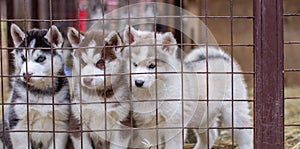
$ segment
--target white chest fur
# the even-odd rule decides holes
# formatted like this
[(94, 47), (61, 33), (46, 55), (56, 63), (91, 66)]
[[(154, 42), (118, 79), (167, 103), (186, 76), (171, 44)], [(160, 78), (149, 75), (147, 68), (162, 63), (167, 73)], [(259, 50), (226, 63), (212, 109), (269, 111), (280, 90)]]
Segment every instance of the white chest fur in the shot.
[(128, 115), (129, 111), (129, 103), (117, 103), (113, 102), (111, 103), (108, 101), (116, 101), (116, 97), (114, 96), (107, 98), (106, 99), (107, 102), (103, 102), (105, 101), (103, 97), (99, 96), (95, 96), (86, 94), (83, 91), (81, 95), (81, 101), (79, 96), (73, 100), (72, 111), (72, 112), (76, 118), (77, 119), (78, 119), (81, 124), (82, 121), (82, 129), (85, 131), (91, 131), (89, 135), (93, 138), (100, 138), (103, 140), (110, 139), (111, 135), (110, 131), (105, 131), (120, 128), (121, 124), (121, 121), (125, 119)]
[[(29, 93), (23, 92), (17, 89), (18, 92), (21, 98), (15, 100), (16, 105), (14, 105), (14, 110), (18, 119), (25, 124), (29, 123), (29, 128), (35, 130), (35, 129), (40, 130), (53, 130), (53, 126), (54, 120), (56, 124), (57, 123), (61, 121), (66, 121), (68, 120), (69, 112), (69, 105), (67, 105), (68, 101), (68, 99), (64, 99), (67, 97), (67, 93), (62, 91), (57, 94), (53, 95), (55, 96), (40, 95)], [(67, 103), (63, 105), (58, 105), (58, 104)], [(27, 103), (28, 100), (28, 105)]]

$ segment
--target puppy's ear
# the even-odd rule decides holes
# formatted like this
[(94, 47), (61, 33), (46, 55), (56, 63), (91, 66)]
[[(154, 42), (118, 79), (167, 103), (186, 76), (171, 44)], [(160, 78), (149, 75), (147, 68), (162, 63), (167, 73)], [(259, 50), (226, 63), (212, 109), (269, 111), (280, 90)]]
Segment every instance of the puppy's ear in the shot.
[(176, 40), (171, 32), (166, 32), (168, 33), (165, 33), (162, 35), (160, 39), (162, 40), (163, 48), (164, 51), (166, 51), (172, 55), (175, 55), (176, 53), (177, 48), (177, 44)]
[(105, 38), (105, 42), (106, 41), (108, 46), (112, 46), (115, 48), (113, 48), (115, 53), (117, 57), (120, 57), (122, 52), (123, 52), (123, 42), (119, 34), (120, 33), (118, 33), (114, 31), (112, 32), (110, 32), (108, 36)]
[(80, 34), (80, 32), (75, 29), (76, 28), (70, 27), (69, 26), (67, 36), (69, 41), (71, 44), (73, 48), (78, 48), (80, 43), (81, 43), (84, 38), (84, 35)]
[(64, 40), (61, 33), (55, 25), (52, 25), (51, 28), (50, 27), (47, 33), (47, 34), (43, 37), (49, 41), (47, 42), (49, 42), (54, 45), (55, 48), (61, 48), (63, 44), (63, 40)]
[(11, 34), (14, 44), (15, 47), (18, 47), (24, 39), (25, 39), (26, 35), (16, 24), (12, 24), (11, 27)]
[[(122, 46), (123, 44), (123, 42), (120, 36), (117, 32), (113, 31), (114, 32), (110, 32), (109, 34), (105, 39), (105, 40), (108, 44), (110, 46)], [(121, 48), (122, 47), (119, 47), (115, 49)]]
[(138, 33), (138, 31), (134, 28), (132, 26), (126, 25), (124, 32), (124, 43), (130, 44), (137, 40), (139, 38)]

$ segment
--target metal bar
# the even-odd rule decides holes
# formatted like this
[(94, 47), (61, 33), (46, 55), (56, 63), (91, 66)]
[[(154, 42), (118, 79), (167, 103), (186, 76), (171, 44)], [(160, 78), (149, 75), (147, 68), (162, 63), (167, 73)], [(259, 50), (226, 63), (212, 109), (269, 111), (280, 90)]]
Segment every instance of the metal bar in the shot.
[[(210, 43), (206, 44), (191, 44), (181, 43), (183, 44), (177, 43), (179, 44), (169, 44), (171, 47), (171, 45), (184, 46), (204, 46), (213, 47), (217, 46), (222, 47), (232, 47), (230, 46), (237, 47), (254, 47), (254, 44), (232, 44), (234, 45), (228, 44), (208, 44)], [(140, 44), (138, 45), (131, 45), (131, 47), (137, 47), (148, 46), (152, 46), (152, 44)], [(54, 51), (56, 49), (69, 50), (73, 49), (71, 47), (67, 47), (57, 48), (53, 47)], [(13, 47), (4, 47), (1, 49), (6, 50), (12, 50), (15, 48)], [(96, 46), (93, 48), (103, 48), (103, 46)], [(87, 49), (91, 47), (89, 47), (81, 47), (81, 49)], [(40, 49), (42, 50), (43, 49), (48, 49), (50, 48), (41, 47)], [(123, 46), (118, 46), (121, 47), (126, 47), (130, 45), (125, 45)], [(157, 44), (157, 46), (163, 46), (163, 44)], [(33, 48), (27, 47), (29, 48), (27, 49), (35, 49)], [(111, 46), (105, 46), (108, 47), (113, 47)]]
[[(52, 138), (53, 144), (54, 149), (56, 149), (56, 143), (55, 138), (56, 136), (55, 131), (56, 133), (55, 122), (56, 117), (55, 112), (55, 107), (54, 102), (55, 104), (55, 97), (54, 99), (55, 94), (54, 85), (54, 61), (53, 63), (54, 59), (52, 55), (51, 58), (51, 76), (52, 92), (52, 118), (53, 116), (52, 123), (53, 128), (52, 133), (53, 140)], [(53, 15), (53, 4), (52, 0), (49, 0), (49, 12), (50, 20), (49, 24), (51, 28), (49, 30), (51, 34), (51, 38), (53, 37), (53, 32), (52, 28), (53, 22), (52, 23)], [(50, 49), (52, 54), (53, 54), (53, 46), (52, 42), (54, 41), (51, 40), (51, 45)]]
[[(156, 17), (157, 19), (164, 18), (174, 18), (178, 19), (183, 18), (197, 18), (202, 19), (206, 18), (217, 19), (227, 19), (231, 17), (229, 16), (206, 16), (208, 17), (202, 16), (166, 16), (158, 16)], [(112, 18), (106, 19), (108, 18), (101, 18), (104, 20), (127, 20), (129, 19), (134, 20), (147, 19), (151, 19), (155, 17), (134, 17), (135, 16), (128, 18), (129, 17)], [(75, 22), (79, 19), (54, 19), (51, 21), (56, 22), (67, 22), (65, 21), (71, 22)], [(27, 19), (27, 21), (32, 22), (50, 22), (50, 19)], [(13, 18), (11, 19), (2, 19), (3, 22), (6, 21), (22, 22), (25, 20), (23, 19)], [(253, 19), (253, 17), (251, 16), (234, 16), (231, 18), (238, 19)], [(99, 19), (80, 19), (83, 21), (99, 21)]]
[[(249, 75), (252, 74), (256, 74), (253, 72), (246, 72), (248, 71), (240, 72), (212, 72), (201, 71), (197, 72), (181, 72), (184, 74), (245, 74), (243, 75), (247, 74)], [(145, 74), (155, 74), (154, 72), (151, 72), (147, 73), (121, 73), (109, 74), (104, 75), (106, 76), (113, 76), (126, 75)], [(71, 77), (75, 78), (79, 78), (83, 76), (93, 76), (91, 77), (98, 76), (105, 76), (102, 74), (96, 74), (94, 75), (74, 75)], [(175, 72), (157, 72), (157, 74), (170, 74), (179, 73), (174, 71)], [(21, 77), (21, 75), (4, 75), (1, 77)], [(63, 78), (67, 76), (61, 75), (54, 75), (54, 77), (58, 77), (59, 78), (63, 77)], [(40, 76), (36, 75), (35, 77), (53, 77), (50, 75)]]
[(300, 44), (300, 41), (285, 41), (284, 44)]
[[(156, 148), (159, 148), (159, 140), (160, 142), (159, 134), (159, 130), (158, 132), (159, 128), (158, 126), (159, 122), (158, 119), (159, 113), (158, 109), (159, 105), (158, 104), (158, 99), (157, 101), (158, 97), (158, 85), (156, 81), (155, 84), (155, 100), (156, 98), (155, 105), (156, 103), (155, 108), (156, 106), (155, 110), (156, 120), (155, 118), (156, 136)], [(155, 58), (157, 58), (157, 35), (156, 37), (157, 29), (157, 25), (156, 27), (157, 23), (156, 18), (157, 17), (156, 10), (157, 8), (155, 4), (152, 5), (154, 6), (152, 6), (154, 10), (154, 38), (155, 54)], [(155, 67), (155, 80), (159, 79), (158, 78), (157, 76), (158, 70), (157, 72), (157, 67)], [(155, 65), (157, 65), (157, 61), (155, 61)]]
[(300, 69), (286, 69), (285, 68), (284, 73), (291, 72), (300, 72)]
[(285, 17), (294, 16), (300, 16), (300, 14), (298, 13), (286, 13), (282, 15)]
[(255, 69), (256, 73), (255, 78), (255, 148), (260, 149), (270, 148), (275, 149), (280, 149), (284, 148), (284, 105), (283, 86), (284, 88), (283, 79), (283, 24), (282, 20), (283, 14), (283, 0), (278, 0), (271, 2), (267, 0), (260, 0), (258, 1), (254, 1), (255, 23), (255, 28), (254, 32), (255, 36)]
[[(80, 131), (79, 129), (80, 135), (80, 148), (83, 149), (83, 119), (82, 112), (83, 114), (83, 109), (82, 105), (83, 107), (82, 94), (82, 88), (80, 84), (79, 87), (79, 98), (80, 110), (79, 108), (80, 112)], [(79, 32), (80, 30), (80, 22), (81, 22), (79, 10), (79, 0), (76, 0), (76, 4), (74, 5), (76, 5), (77, 17), (76, 21), (77, 25), (75, 27)], [(81, 78), (81, 68), (80, 66), (79, 69), (79, 78)], [(79, 64), (79, 66), (81, 65), (81, 61)], [(76, 79), (75, 83), (78, 83)], [(81, 36), (80, 33), (79, 36)], [(73, 73), (72, 76), (73, 78)]]
[(300, 124), (287, 124), (283, 126), (287, 127), (296, 127), (300, 126)]
[[(210, 83), (209, 85), (209, 73), (208, 75), (209, 70), (208, 59), (204, 60), (206, 61), (205, 68), (206, 66), (206, 96), (207, 94), (206, 99), (207, 112), (208, 110), (209, 112), (209, 91), (210, 93), (209, 87)], [(205, 44), (208, 44), (208, 30), (209, 32), (208, 25), (208, 15), (209, 1), (207, 0), (205, 0), (205, 15), (206, 17), (204, 18), (205, 24)], [(206, 136), (207, 138), (207, 143), (209, 144), (210, 142), (209, 136), (209, 132), (208, 128), (209, 126), (207, 122), (206, 125), (206, 129), (207, 129), (206, 131), (208, 132)], [(206, 50), (205, 53), (207, 58), (208, 56), (208, 46), (205, 46)], [(209, 119), (209, 113), (208, 111), (206, 120), (208, 123)], [(209, 146), (208, 144), (206, 148), (209, 149)]]
[[(4, 96), (4, 88), (3, 90), (4, 85), (3, 80), (4, 82), (3, 75), (3, 52), (5, 51), (2, 51), (2, 23), (0, 23), (0, 64), (1, 68), (0, 66), (1, 80), (1, 106), (2, 118), (1, 122), (2, 120), (2, 127), (0, 128), (2, 133), (3, 133), (3, 140), (8, 139), (4, 137), (6, 136), (5, 133), (6, 133), (5, 130), (5, 116), (4, 105), (5, 101)], [(5, 3), (1, 1), (0, 4), (0, 22), (2, 19), (2, 6), (1, 4)], [(5, 149), (6, 147), (5, 148), (5, 143), (3, 143), (2, 148)]]
[[(187, 94), (184, 92), (184, 88), (183, 86), (185, 82), (184, 81), (183, 72), (182, 74), (183, 70), (183, 66), (184, 66), (183, 60), (181, 60), (180, 64), (181, 66), (180, 70), (181, 74), (181, 86), (182, 84), (181, 91), (181, 106), (182, 106), (181, 108), (182, 112), (181, 110), (182, 115), (181, 120), (181, 128), (182, 126), (181, 131), (182, 135), (180, 136), (182, 137), (181, 140), (183, 142), (181, 142), (183, 146), (182, 146), (183, 148), (185, 140), (184, 121), (185, 123), (184, 114), (185, 116), (184, 111), (185, 111), (184, 108), (185, 108), (184, 105), (184, 94)], [(184, 49), (184, 46), (183, 48), (182, 44), (184, 40), (183, 36), (183, 32), (181, 31), (183, 31), (184, 23), (182, 18), (180, 18), (180, 41), (179, 39), (181, 46), (180, 44), (180, 49)], [(180, 0), (180, 16), (183, 16), (183, 12), (182, 10), (184, 6), (183, 7), (183, 2), (184, 1)], [(183, 54), (180, 54), (181, 59), (184, 59), (183, 56)]]
[[(3, 103), (3, 105), (37, 105), (76, 105), (81, 104), (81, 105), (98, 104), (103, 104), (108, 103), (106, 104), (119, 103), (128, 103), (127, 101), (123, 102), (119, 101), (118, 102), (114, 101), (109, 102), (111, 101), (103, 102), (105, 101), (100, 101), (98, 102), (93, 102), (75, 103), (70, 103), (72, 104), (66, 103), (56, 103), (52, 104), (51, 102), (47, 103), (36, 103), (30, 102), (32, 103), (22, 102), (14, 103), (6, 102), (8, 103)], [(160, 101), (158, 102), (165, 101), (181, 101), (181, 98), (174, 99), (168, 98), (167, 99), (163, 99), (147, 100), (141, 100), (143, 99), (136, 101), (132, 101), (132, 103), (145, 102)], [(185, 101), (203, 102), (205, 102), (208, 100), (204, 99), (185, 99)], [(222, 99), (211, 98), (211, 100), (223, 102), (221, 101), (232, 101), (232, 99), (226, 99), (222, 98)], [(234, 102), (244, 102), (242, 101), (254, 102), (254, 100), (250, 99), (240, 99), (238, 100), (234, 100)], [(290, 97), (288, 100), (292, 100)]]
[[(23, 9), (24, 16), (24, 20), (23, 22), (25, 31), (27, 31), (28, 27), (28, 22), (27, 20), (28, 16), (28, 12), (27, 8), (28, 6), (26, 2), (28, 1), (26, 0), (22, 1), (24, 2), (24, 7), (23, 5), (24, 11)], [(29, 125), (30, 127), (30, 120), (28, 115), (26, 119), (27, 123), (27, 131), (26, 129), (27, 135), (27, 140), (26, 140), (28, 144), (28, 146), (27, 144), (28, 149), (30, 148), (31, 139), (30, 141), (30, 132), (31, 134), (29, 127), (30, 129)], [(30, 102), (28, 88), (28, 82), (26, 82), (26, 103), (27, 101), (26, 110), (26, 114), (29, 115), (29, 111), (30, 111), (29, 109), (30, 107), (28, 103)], [(25, 48), (26, 52), (25, 53), (27, 57), (28, 55), (28, 49), (29, 51), (28, 47), (27, 38), (24, 39), (25, 43)], [(28, 72), (28, 59), (25, 60), (27, 61), (23, 63), (26, 63), (26, 75)]]
[[(7, 23), (7, 27), (6, 31), (7, 35), (7, 47), (14, 47), (13, 41), (11, 36), (10, 34), (10, 30), (11, 22), (9, 20), (14, 18), (14, 0), (6, 0), (6, 5), (7, 9), (6, 7), (7, 20), (5, 22)], [(8, 65), (10, 66), (14, 66), (14, 57), (11, 52), (14, 49), (10, 49), (9, 51), (8, 49)], [(12, 67), (8, 67), (9, 74), (13, 74), (15, 70), (14, 69), (16, 68)], [(9, 82), (13, 81), (12, 80), (12, 78), (9, 78)], [(9, 83), (10, 88), (11, 87), (11, 83)], [(3, 19), (0, 20), (3, 21)]]
[[(134, 128), (133, 127), (134, 123), (134, 119), (133, 114), (134, 113), (133, 106), (134, 101), (133, 100), (133, 92), (132, 88), (133, 86), (131, 81), (132, 79), (132, 65), (129, 65), (129, 75), (126, 76), (128, 76), (130, 81), (129, 82), (130, 98), (130, 124), (131, 128)], [(129, 53), (131, 56), (131, 42), (130, 41), (128, 46), (129, 48)], [(130, 136), (133, 137), (134, 133), (134, 129), (132, 129), (131, 129), (130, 134), (131, 132)], [(129, 18), (128, 20), (127, 19), (128, 25), (132, 26), (131, 25), (131, 22)], [(132, 60), (130, 56), (129, 60), (129, 64), (132, 64)], [(129, 12), (128, 15), (127, 16), (128, 18), (133, 17), (130, 14)], [(133, 139), (129, 139), (132, 141), (129, 143), (133, 144), (134, 140)], [(131, 34), (131, 28), (129, 27), (129, 34)], [(103, 13), (102, 14), (104, 15), (104, 5), (102, 5), (103, 9)], [(128, 6), (130, 5), (130, 1), (128, 1), (127, 4)], [(102, 0), (102, 4), (104, 4), (104, 0)], [(127, 11), (130, 12), (129, 7), (128, 8)], [(104, 18), (104, 16), (102, 17)]]
[[(230, 45), (231, 58), (231, 62), (230, 60), (231, 66), (231, 100), (232, 98), (231, 105), (231, 118), (232, 116), (231, 123), (232, 123), (231, 128), (231, 139), (232, 149), (234, 149), (234, 144), (235, 140), (234, 135), (235, 135), (234, 130), (235, 129), (234, 122), (235, 117), (234, 116), (234, 107), (235, 109), (234, 104), (234, 79), (233, 70), (234, 72), (233, 68), (234, 64), (233, 63), (233, 57), (234, 53), (233, 48), (233, 19), (231, 16), (230, 21), (230, 41), (231, 47)], [(233, 4), (232, 0), (230, 0), (230, 16), (234, 15), (233, 14)]]
[[(178, 129), (182, 129), (181, 125), (180, 127), (168, 126), (164, 126), (166, 127), (161, 127), (157, 128), (153, 127), (146, 127), (128, 128), (117, 128), (105, 130), (106, 129), (101, 129), (85, 130), (83, 131), (84, 133), (89, 132), (102, 132), (106, 131), (110, 132), (117, 131), (122, 131), (126, 130), (127, 131), (132, 129), (133, 130), (157, 130), (155, 129), (161, 130), (174, 129), (174, 130)], [(223, 127), (217, 126), (219, 127), (208, 127), (210, 128), (204, 127), (184, 127), (184, 129), (222, 129), (227, 130), (232, 128), (230, 127)], [(75, 133), (82, 132), (79, 130), (67, 130), (63, 131), (57, 130), (56, 133)], [(50, 130), (32, 130), (29, 132), (36, 133), (52, 133), (52, 131)], [(22, 130), (6, 130), (6, 132), (26, 132), (28, 131)], [(238, 130), (247, 129), (253, 129), (253, 127), (235, 127), (235, 129), (240, 129)], [(285, 125), (286, 127), (299, 126), (300, 124), (294, 124), (292, 125)]]
[(289, 97), (285, 97), (285, 100), (292, 100), (290, 99), (294, 100), (296, 99), (299, 100), (300, 98), (300, 96), (295, 96), (291, 97), (287, 96)]

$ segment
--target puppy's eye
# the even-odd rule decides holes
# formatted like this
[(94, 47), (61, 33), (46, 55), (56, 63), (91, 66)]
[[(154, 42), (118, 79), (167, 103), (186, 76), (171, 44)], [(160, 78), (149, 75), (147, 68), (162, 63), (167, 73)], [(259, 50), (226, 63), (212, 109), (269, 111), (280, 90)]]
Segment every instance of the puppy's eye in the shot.
[(24, 61), (26, 61), (26, 59), (24, 55), (21, 55), (21, 59)]
[(137, 67), (138, 65), (134, 62), (133, 61), (133, 66)]
[(148, 68), (153, 69), (157, 66), (156, 65), (152, 63), (152, 64), (149, 65)]
[(105, 61), (101, 59), (96, 63), (96, 67), (101, 68), (99, 69), (104, 69)]
[(46, 59), (46, 57), (44, 56), (39, 56), (36, 60), (37, 63), (41, 63), (45, 61)]

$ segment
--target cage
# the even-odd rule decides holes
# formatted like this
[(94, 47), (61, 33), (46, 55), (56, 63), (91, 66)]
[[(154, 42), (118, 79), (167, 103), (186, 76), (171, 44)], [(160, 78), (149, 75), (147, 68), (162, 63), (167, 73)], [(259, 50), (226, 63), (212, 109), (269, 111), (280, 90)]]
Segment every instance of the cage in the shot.
[[(196, 146), (202, 148), (300, 148), (299, 127), (299, 72), (297, 55), (299, 42), (297, 29), (300, 9), (297, 0), (258, 1), (248, 0), (241, 1), (235, 0), (128, 0), (62, 0), (58, 1), (20, 0), (1, 1), (0, 11), (1, 15), (1, 108), (2, 125), (1, 132), (2, 148), (62, 148), (90, 148), (192, 148)], [(32, 83), (27, 80), (31, 77), (46, 79), (50, 88), (42, 88), (48, 92), (47, 101), (45, 92), (32, 96)], [(35, 47), (38, 37), (33, 43), (28, 33), (34, 28), (45, 29), (43, 37), (47, 45)], [(66, 86), (70, 101), (56, 101), (62, 97), (54, 87), (57, 80), (67, 80)], [(16, 38), (12, 31), (13, 23), (21, 29), (16, 30), (19, 36), (24, 33), (24, 46), (16, 45)], [(37, 50), (48, 51), (49, 57), (43, 52), (47, 62), (37, 65), (39, 56), (31, 60)], [(18, 86), (15, 80), (23, 80), (24, 89), (20, 91)], [(32, 68), (40, 74), (29, 76), (29, 72)], [(58, 65), (63, 65), (63, 73), (57, 74)], [(20, 121), (22, 114), (24, 127), (16, 128)], [(152, 86), (144, 82), (150, 78), (154, 79)], [(16, 62), (19, 57), (23, 61), (19, 67)], [(17, 97), (13, 92), (22, 93), (23, 97)], [(124, 87), (123, 91), (117, 96), (119, 87)], [(19, 55), (23, 49), (25, 59)], [(42, 74), (46, 67), (49, 74)], [(61, 129), (62, 122), (68, 124)], [(58, 111), (65, 107), (63, 114)], [(16, 103), (16, 98), (24, 98)], [(58, 33), (52, 26), (58, 27)], [(250, 117), (252, 122), (246, 122)], [(42, 141), (43, 136), (48, 141)], [(61, 120), (62, 114), (66, 119)], [(16, 113), (20, 108), (22, 112)]]

